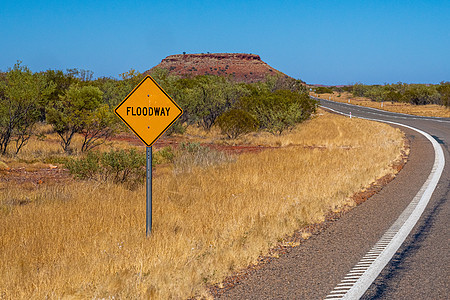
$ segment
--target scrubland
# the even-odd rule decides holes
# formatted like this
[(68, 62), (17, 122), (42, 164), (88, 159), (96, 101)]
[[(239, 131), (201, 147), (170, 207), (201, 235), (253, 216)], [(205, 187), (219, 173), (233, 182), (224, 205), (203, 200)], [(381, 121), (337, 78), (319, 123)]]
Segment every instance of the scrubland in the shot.
[(450, 109), (444, 106), (435, 104), (419, 105), (413, 105), (409, 103), (395, 102), (380, 102), (372, 101), (365, 97), (355, 97), (350, 93), (346, 92), (340, 93), (335, 92), (332, 94), (329, 93), (317, 95), (317, 97), (324, 99), (329, 100), (345, 103), (349, 103), (354, 105), (358, 105), (375, 108), (388, 111), (399, 113), (403, 113), (413, 115), (433, 117), (443, 117), (450, 118)]
[[(400, 131), (387, 125), (363, 120), (346, 118), (321, 111), (316, 117), (281, 135), (263, 134), (250, 134), (229, 143), (271, 146), (271, 149), (256, 153), (244, 153), (218, 165), (170, 171), (173, 166), (165, 166), (165, 172), (156, 171), (153, 180), (153, 231), (151, 237), (145, 237), (145, 185), (130, 189), (123, 185), (90, 181), (71, 180), (28, 186), (0, 181), (0, 299), (80, 298), (131, 299), (176, 299), (194, 297), (208, 297), (206, 286), (220, 282), (224, 277), (255, 262), (259, 255), (267, 254), (269, 249), (303, 226), (323, 221), (327, 213), (354, 206), (350, 197), (384, 175), (394, 172), (392, 166), (404, 148), (404, 137)], [(50, 156), (59, 145), (34, 139), (23, 151), (28, 158)], [(127, 147), (122, 143), (109, 147)]]

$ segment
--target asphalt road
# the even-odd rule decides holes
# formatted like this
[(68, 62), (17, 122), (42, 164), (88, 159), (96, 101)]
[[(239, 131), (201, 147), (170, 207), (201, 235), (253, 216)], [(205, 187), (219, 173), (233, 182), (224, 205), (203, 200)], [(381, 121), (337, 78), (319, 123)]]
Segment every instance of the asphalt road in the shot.
[[(398, 176), (380, 192), (346, 214), (318, 235), (313, 236), (299, 247), (294, 248), (287, 254), (267, 264), (221, 296), (220, 299), (324, 299), (352, 268), (372, 247), (396, 220), (418, 192), (431, 172), (434, 160), (434, 151), (432, 145), (424, 136), (410, 129), (401, 128), (407, 135), (411, 142), (411, 152), (408, 162)], [(449, 243), (450, 235), (447, 222), (450, 216), (449, 194), (450, 188), (450, 119), (439, 119), (408, 116), (323, 100), (321, 105), (354, 116), (383, 120), (409, 125), (422, 130), (433, 136), (443, 148), (446, 163), (444, 170), (430, 201), (420, 219), (392, 259), (365, 293), (362, 299), (448, 299), (450, 294), (449, 281)]]

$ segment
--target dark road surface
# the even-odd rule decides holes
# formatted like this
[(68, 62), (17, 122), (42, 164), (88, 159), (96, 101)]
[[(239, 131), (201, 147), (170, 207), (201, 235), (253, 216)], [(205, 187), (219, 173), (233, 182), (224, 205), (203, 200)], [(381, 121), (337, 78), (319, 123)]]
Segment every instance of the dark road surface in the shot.
[[(373, 246), (409, 204), (427, 179), (432, 169), (435, 157), (432, 145), (424, 136), (412, 130), (400, 127), (411, 141), (411, 152), (408, 162), (398, 176), (379, 193), (344, 215), (321, 233), (312, 237), (299, 247), (293, 248), (289, 253), (266, 265), (220, 297), (222, 299), (324, 299), (341, 281), (344, 277)], [(368, 108), (321, 100), (322, 106), (347, 114), (351, 113), (353, 117), (362, 117), (390, 121), (408, 125), (426, 132), (432, 136), (443, 148), (446, 164), (436, 188), (425, 210), (411, 232), (390, 261), (366, 292), (361, 299), (448, 299), (450, 294), (449, 279), (449, 244), (450, 234), (447, 222), (450, 216), (450, 154), (449, 150), (450, 136), (450, 119), (440, 119), (409, 116), (381, 111)]]

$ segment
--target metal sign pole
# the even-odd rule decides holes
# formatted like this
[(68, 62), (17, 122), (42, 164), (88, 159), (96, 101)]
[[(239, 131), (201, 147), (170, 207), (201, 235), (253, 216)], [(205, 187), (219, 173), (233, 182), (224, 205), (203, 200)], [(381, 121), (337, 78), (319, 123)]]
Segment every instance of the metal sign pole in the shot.
[(146, 147), (146, 169), (147, 173), (146, 184), (146, 235), (148, 238), (151, 234), (152, 226), (152, 147)]

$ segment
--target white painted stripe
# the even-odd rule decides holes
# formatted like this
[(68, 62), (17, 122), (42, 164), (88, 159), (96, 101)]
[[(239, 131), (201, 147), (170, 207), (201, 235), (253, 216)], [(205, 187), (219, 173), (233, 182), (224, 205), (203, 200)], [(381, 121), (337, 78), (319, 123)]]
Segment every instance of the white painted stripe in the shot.
[(334, 291), (338, 292), (339, 291), (347, 291), (351, 288), (348, 286), (337, 286), (339, 287), (335, 287)]
[[(320, 99), (326, 101), (331, 102), (335, 104), (344, 106), (348, 106), (357, 111), (360, 111), (361, 107), (363, 109), (373, 110), (377, 112), (365, 112), (368, 113), (384, 117), (391, 117), (400, 119), (415, 120), (420, 120), (433, 121), (445, 123), (450, 123), (450, 119), (449, 121), (448, 118), (433, 117), (426, 117), (407, 114), (388, 111), (370, 107), (361, 106), (357, 106), (350, 104), (340, 102), (332, 101), (324, 99)], [(327, 107), (326, 107), (328, 109), (332, 109)], [(338, 112), (339, 113), (343, 114), (344, 113)], [(319, 100), (319, 98), (315, 98), (317, 99)]]
[[(419, 129), (403, 124), (381, 120), (362, 118), (365, 119), (387, 123), (405, 127), (415, 131), (423, 135), (430, 141), (434, 149), (435, 154), (435, 158), (432, 170), (424, 184), (411, 202), (394, 223), (374, 246), (364, 257), (361, 261), (366, 261), (367, 257), (377, 257), (357, 281), (341, 299), (358, 299), (363, 296), (366, 291), (390, 260), (409, 234), (419, 219), (426, 207), (438, 183), (443, 171), (445, 164), (445, 157), (441, 146), (427, 133)], [(385, 242), (387, 234), (391, 236), (389, 244)], [(338, 113), (349, 116), (346, 114), (326, 107), (326, 108)], [(354, 274), (351, 270), (348, 275)], [(347, 275), (344, 280), (349, 278)]]
[(373, 262), (376, 258), (377, 257), (370, 257), (364, 256), (360, 261), (360, 263), (369, 263)]
[(357, 281), (358, 279), (359, 281), (360, 276), (345, 276), (344, 279), (353, 279)]

